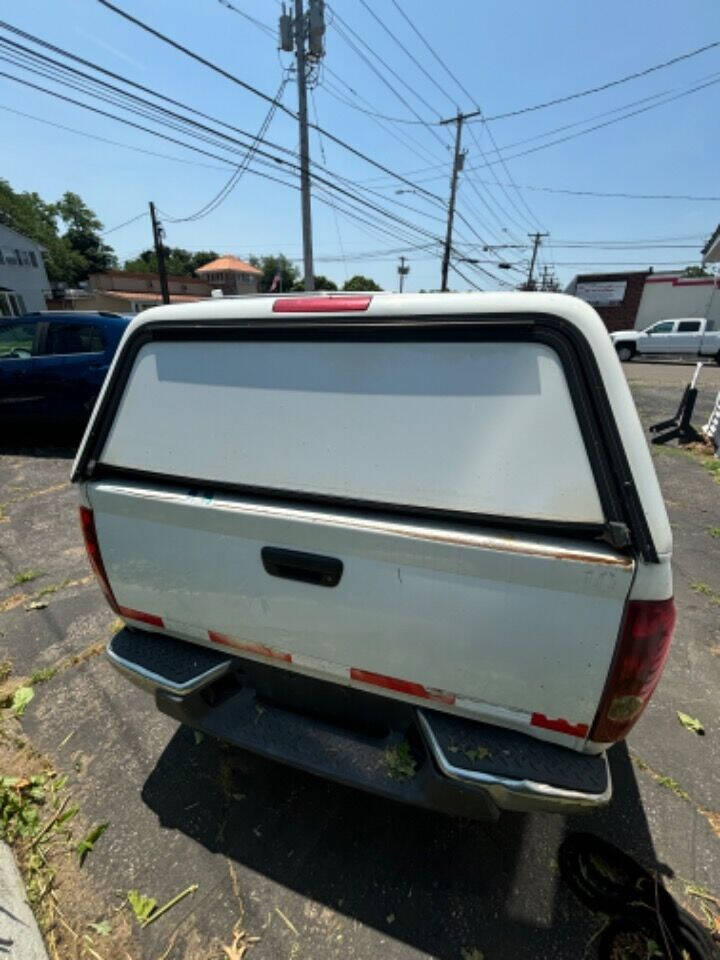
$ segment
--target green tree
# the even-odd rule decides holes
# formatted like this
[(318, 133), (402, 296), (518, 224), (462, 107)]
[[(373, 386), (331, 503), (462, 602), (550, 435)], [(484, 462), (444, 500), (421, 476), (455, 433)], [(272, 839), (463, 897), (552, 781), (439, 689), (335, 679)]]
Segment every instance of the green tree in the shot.
[(73, 251), (83, 259), (83, 266), (75, 271), (75, 276), (68, 281), (73, 285), (87, 278), (88, 274), (101, 272), (117, 265), (117, 260), (113, 248), (104, 243), (100, 235), (103, 225), (94, 213), (76, 193), (66, 192), (55, 206), (56, 213), (66, 226), (66, 230), (62, 237)]
[(695, 278), (711, 276), (710, 272), (703, 266), (693, 265), (685, 268), (682, 275), (689, 278)]
[(83, 262), (80, 256), (73, 251), (68, 243), (59, 237), (57, 227), (57, 213), (55, 205), (46, 203), (36, 192), (15, 192), (7, 181), (0, 179), (0, 223), (28, 237), (43, 247), (46, 269), (51, 283), (65, 281), (68, 277), (73, 276), (82, 268)]
[[(102, 225), (92, 210), (86, 206), (78, 195), (68, 192), (56, 203), (47, 203), (35, 192), (16, 192), (6, 180), (0, 180), (0, 222), (35, 241), (43, 247), (46, 269), (51, 283), (64, 282), (71, 286), (76, 285), (93, 271), (105, 269), (116, 262), (112, 248), (104, 244), (99, 234)], [(60, 232), (61, 223), (65, 228), (65, 233)]]
[[(191, 252), (182, 248), (164, 247), (167, 272), (172, 275), (191, 275), (200, 267), (217, 259), (220, 255), (214, 251), (207, 251)], [(157, 257), (154, 249), (150, 248), (143, 251), (134, 259), (125, 261), (124, 269), (131, 272), (158, 273)]]
[(342, 289), (345, 291), (380, 291), (382, 289), (375, 281), (368, 277), (361, 275), (355, 275), (345, 282)]
[(292, 290), (294, 285), (300, 278), (300, 270), (285, 255), (279, 254), (274, 256), (264, 256), (260, 257), (253, 255), (248, 256), (248, 263), (263, 271), (263, 275), (259, 282), (259, 292), (269, 292), (276, 274), (280, 272), (280, 289), (285, 292)]
[[(338, 290), (337, 284), (333, 281), (323, 275), (315, 275), (314, 280), (315, 286), (315, 290), (336, 291)], [(304, 282), (302, 278), (294, 282), (292, 289), (295, 291), (304, 291)]]

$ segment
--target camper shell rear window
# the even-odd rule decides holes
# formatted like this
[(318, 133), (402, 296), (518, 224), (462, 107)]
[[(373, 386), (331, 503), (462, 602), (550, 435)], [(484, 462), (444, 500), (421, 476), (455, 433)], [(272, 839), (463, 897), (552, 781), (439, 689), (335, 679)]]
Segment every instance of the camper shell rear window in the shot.
[(351, 322), (298, 320), (278, 322), (157, 323), (141, 326), (127, 339), (77, 464), (80, 476), (123, 474), (280, 497), (503, 522), (578, 528), (621, 545), (628, 542), (628, 518), (644, 535), (636, 501), (624, 510), (614, 472), (629, 472), (618, 440), (603, 452), (603, 434), (612, 419), (608, 404), (599, 416), (572, 343), (554, 329), (542, 330), (534, 317), (483, 319)]

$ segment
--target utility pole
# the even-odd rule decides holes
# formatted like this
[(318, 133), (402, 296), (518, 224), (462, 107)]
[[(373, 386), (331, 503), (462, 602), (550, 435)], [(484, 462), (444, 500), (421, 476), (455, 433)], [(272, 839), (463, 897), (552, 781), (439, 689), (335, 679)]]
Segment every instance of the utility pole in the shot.
[(403, 293), (404, 283), (404, 279), (406, 275), (410, 272), (410, 267), (406, 265), (406, 260), (405, 256), (400, 256), (400, 263), (397, 269), (399, 277), (399, 293)]
[[(323, 36), (325, 29), (323, 0), (310, 0), (307, 16), (303, 7), (303, 0), (294, 0), (294, 41), (298, 90), (298, 112), (299, 122), (301, 201), (304, 275), (304, 286), (307, 291), (314, 291), (313, 242), (311, 208), (311, 190), (309, 164), (309, 144), (307, 110), (307, 64), (320, 59), (324, 55)], [(292, 34), (289, 29), (289, 19), (283, 3), (280, 21), (280, 47), (288, 52), (292, 50)], [(306, 54), (306, 39), (308, 43), (308, 50)]]
[(523, 289), (530, 290), (534, 290), (534, 280), (533, 276), (538, 250), (543, 238), (549, 236), (549, 233), (543, 233), (537, 232), (533, 234), (528, 234), (529, 238), (533, 240), (533, 250), (530, 263), (528, 277)]
[(452, 172), (450, 186), (450, 195), (445, 243), (442, 263), (441, 282), (441, 292), (448, 292), (448, 275), (452, 242), (452, 236), (457, 187), (458, 175), (464, 164), (465, 155), (461, 150), (461, 135), (463, 119), (462, 114), (458, 112), (456, 119), (456, 133)]
[(158, 264), (158, 268), (163, 304), (169, 304), (170, 300), (163, 242), (163, 236), (164, 232), (162, 227), (157, 220), (154, 203), (151, 201), (149, 204), (153, 235), (153, 240)]

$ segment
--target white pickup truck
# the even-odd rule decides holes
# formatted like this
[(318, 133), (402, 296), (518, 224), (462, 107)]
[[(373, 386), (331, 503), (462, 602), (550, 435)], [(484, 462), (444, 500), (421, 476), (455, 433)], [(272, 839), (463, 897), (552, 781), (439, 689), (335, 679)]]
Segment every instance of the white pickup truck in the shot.
[(621, 361), (626, 362), (632, 360), (636, 356), (670, 356), (711, 357), (720, 365), (720, 331), (712, 331), (708, 329), (708, 320), (699, 318), (680, 318), (660, 321), (643, 330), (629, 330), (617, 331), (609, 335)]
[(152, 693), (160, 710), (197, 729), (256, 753), (395, 799), (477, 818), (495, 817), (499, 809), (567, 811), (603, 805), (612, 795), (606, 749), (628, 733), (656, 687), (667, 655), (674, 625), (670, 528), (645, 439), (618, 359), (597, 313), (577, 299), (558, 294), (364, 294), (237, 297), (147, 310), (131, 323), (124, 337), (74, 463), (86, 550), (109, 603), (126, 625), (108, 645), (109, 660), (126, 676)]

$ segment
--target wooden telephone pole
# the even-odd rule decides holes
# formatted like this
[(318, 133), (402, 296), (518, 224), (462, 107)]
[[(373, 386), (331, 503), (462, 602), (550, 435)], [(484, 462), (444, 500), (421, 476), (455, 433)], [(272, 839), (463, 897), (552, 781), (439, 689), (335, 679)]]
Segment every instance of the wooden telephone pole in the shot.
[(169, 304), (170, 300), (163, 242), (163, 229), (157, 220), (154, 202), (149, 203), (153, 235), (153, 239), (158, 265), (158, 270), (163, 304)]

